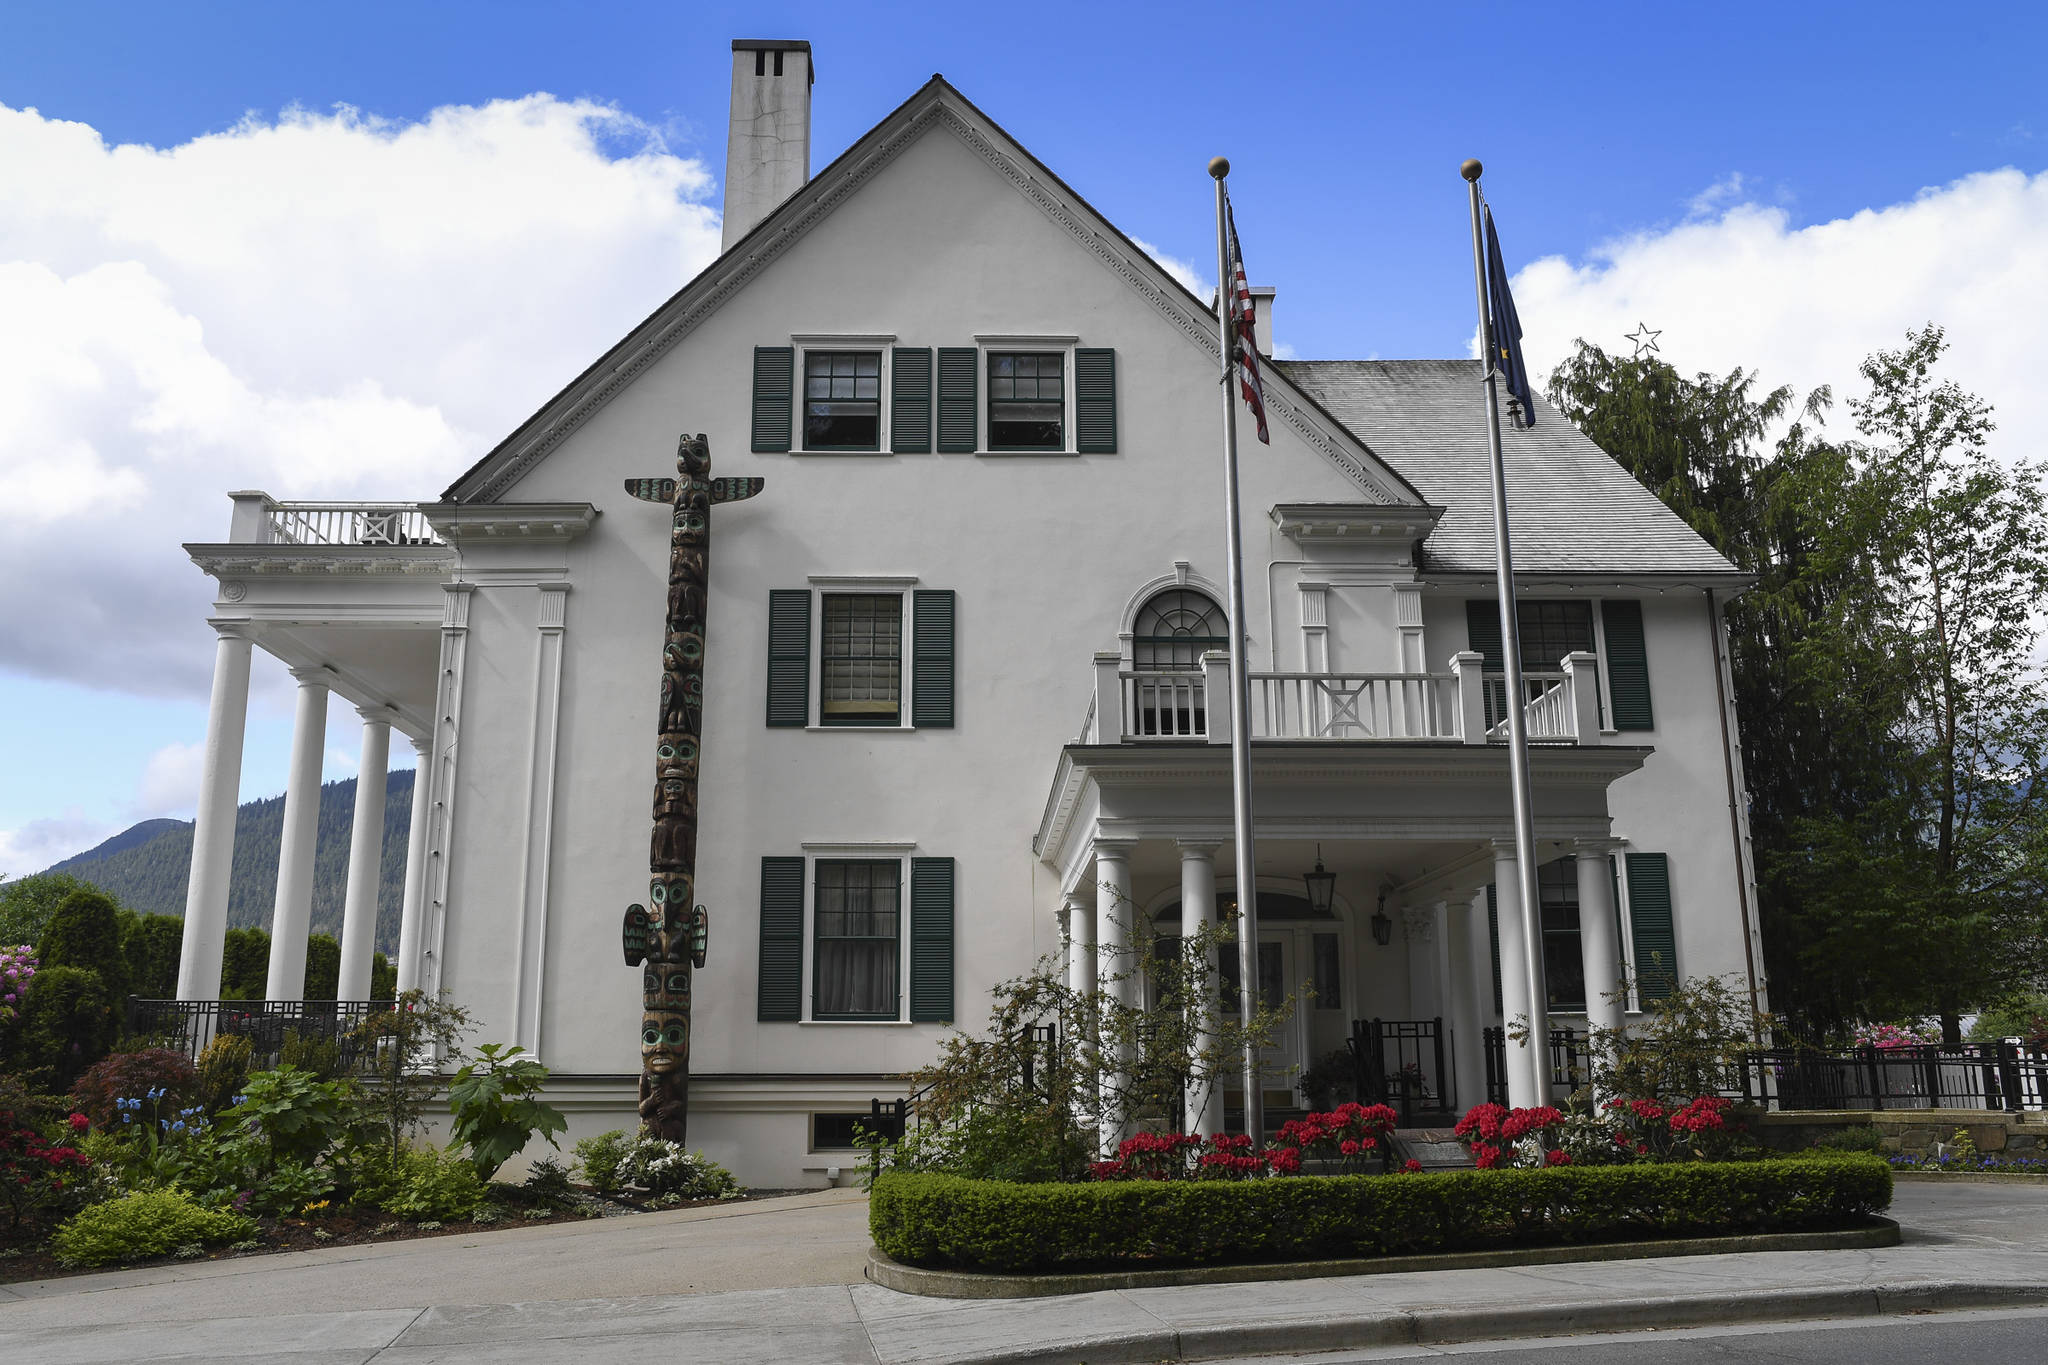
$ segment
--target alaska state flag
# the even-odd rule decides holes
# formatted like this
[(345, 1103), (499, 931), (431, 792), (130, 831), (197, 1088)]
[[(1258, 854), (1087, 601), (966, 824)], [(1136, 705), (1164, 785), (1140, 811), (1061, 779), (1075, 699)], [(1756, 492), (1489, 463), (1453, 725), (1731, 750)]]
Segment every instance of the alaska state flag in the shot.
[(1516, 426), (1523, 428), (1534, 427), (1535, 408), (1529, 374), (1520, 345), (1522, 331), (1509, 287), (1508, 277), (1489, 207), (1484, 209), (1489, 326), (1486, 341), (1488, 362), (1498, 371), (1511, 400), (1511, 413)]

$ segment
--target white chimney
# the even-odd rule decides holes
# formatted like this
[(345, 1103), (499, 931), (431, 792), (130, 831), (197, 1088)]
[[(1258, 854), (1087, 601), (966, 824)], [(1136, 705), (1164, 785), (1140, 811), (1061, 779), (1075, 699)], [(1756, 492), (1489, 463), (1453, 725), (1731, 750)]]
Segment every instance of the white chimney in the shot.
[(1250, 287), (1248, 291), (1252, 299), (1254, 311), (1254, 336), (1257, 349), (1260, 354), (1269, 357), (1273, 354), (1273, 334), (1272, 330), (1273, 312), (1276, 289), (1269, 287)]
[(809, 42), (795, 40), (734, 40), (729, 134), (724, 197), (722, 249), (729, 249), (806, 183), (809, 176), (811, 86), (814, 78)]

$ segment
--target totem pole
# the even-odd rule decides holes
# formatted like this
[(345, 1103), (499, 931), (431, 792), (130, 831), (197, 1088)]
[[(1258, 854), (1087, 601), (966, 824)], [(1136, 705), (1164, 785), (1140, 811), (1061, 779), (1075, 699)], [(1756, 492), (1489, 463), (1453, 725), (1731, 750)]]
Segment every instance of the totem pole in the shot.
[(682, 1144), (686, 1135), (692, 970), (705, 964), (708, 914), (694, 897), (710, 506), (752, 497), (763, 489), (763, 478), (709, 478), (710, 456), (704, 434), (679, 438), (676, 478), (627, 479), (625, 491), (642, 500), (672, 504), (673, 516), (656, 755), (656, 778), (650, 858), (650, 905), (630, 905), (624, 921), (624, 953), (627, 966), (643, 966), (642, 1073), (639, 1088), (639, 1113), (647, 1133)]

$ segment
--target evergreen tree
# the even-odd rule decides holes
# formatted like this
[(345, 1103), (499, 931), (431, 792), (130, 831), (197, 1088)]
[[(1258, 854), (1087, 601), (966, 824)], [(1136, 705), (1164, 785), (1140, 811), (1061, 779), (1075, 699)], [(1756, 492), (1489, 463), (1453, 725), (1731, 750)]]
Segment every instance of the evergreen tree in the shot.
[(110, 999), (118, 1003), (128, 995), (129, 974), (120, 939), (117, 905), (112, 898), (95, 888), (87, 887), (71, 892), (55, 907), (36, 949), (41, 968), (72, 967), (98, 974)]

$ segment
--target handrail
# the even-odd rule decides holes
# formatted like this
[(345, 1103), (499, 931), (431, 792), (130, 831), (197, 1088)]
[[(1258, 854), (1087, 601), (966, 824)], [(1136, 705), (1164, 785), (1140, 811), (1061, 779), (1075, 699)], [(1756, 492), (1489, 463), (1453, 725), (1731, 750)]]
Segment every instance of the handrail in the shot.
[(266, 511), (272, 542), (303, 546), (397, 546), (446, 544), (414, 503), (333, 502), (273, 502)]

